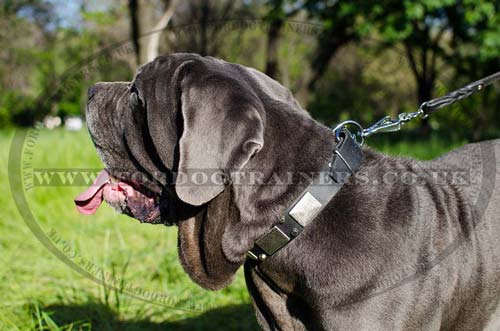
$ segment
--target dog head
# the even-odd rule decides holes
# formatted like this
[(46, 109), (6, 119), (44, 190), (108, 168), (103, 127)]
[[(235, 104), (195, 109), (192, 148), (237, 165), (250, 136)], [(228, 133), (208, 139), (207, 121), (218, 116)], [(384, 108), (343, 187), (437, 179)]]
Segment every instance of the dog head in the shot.
[[(81, 208), (97, 197), (103, 199), (118, 210), (145, 222), (179, 225), (179, 257), (185, 269), (198, 284), (211, 289), (222, 288), (230, 282), (234, 273), (245, 259), (245, 254), (252, 246), (256, 238), (268, 230), (272, 215), (277, 215), (284, 204), (291, 199), (271, 200), (279, 195), (276, 188), (235, 187), (231, 182), (234, 173), (250, 169), (284, 169), (289, 162), (289, 156), (278, 157), (280, 153), (293, 153), (292, 147), (298, 150), (305, 146), (285, 146), (273, 138), (275, 131), (266, 130), (266, 121), (270, 118), (276, 120), (273, 130), (282, 130), (282, 136), (290, 129), (277, 122), (291, 114), (299, 115), (301, 122), (311, 121), (310, 117), (300, 107), (288, 90), (266, 76), (254, 70), (212, 58), (189, 54), (176, 54), (160, 58), (140, 68), (133, 81), (129, 83), (99, 83), (89, 89), (89, 98), (86, 114), (91, 137), (106, 168), (92, 190), (83, 194), (80, 200)], [(97, 209), (98, 201), (86, 209), (90, 212)], [(305, 134), (304, 129), (297, 127), (294, 134)]]

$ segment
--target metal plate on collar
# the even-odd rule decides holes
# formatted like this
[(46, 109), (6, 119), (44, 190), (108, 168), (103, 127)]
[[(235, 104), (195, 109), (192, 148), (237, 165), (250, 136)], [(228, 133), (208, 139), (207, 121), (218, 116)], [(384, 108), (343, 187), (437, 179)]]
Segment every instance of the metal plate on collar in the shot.
[(323, 205), (310, 193), (306, 192), (295, 205), (290, 211), (289, 214), (295, 220), (304, 227), (317, 216)]
[(271, 231), (271, 232), (257, 240), (256, 243), (261, 249), (269, 255), (273, 254), (291, 240), (290, 238), (278, 228), (279, 227), (274, 226)]

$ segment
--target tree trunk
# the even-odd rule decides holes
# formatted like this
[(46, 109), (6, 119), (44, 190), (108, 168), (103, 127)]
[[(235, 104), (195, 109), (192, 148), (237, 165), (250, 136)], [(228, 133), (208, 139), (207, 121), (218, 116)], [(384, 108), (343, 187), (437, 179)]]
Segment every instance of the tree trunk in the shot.
[(161, 35), (163, 31), (168, 25), (174, 13), (177, 0), (164, 1), (165, 7), (164, 15), (153, 25), (156, 20), (155, 12), (158, 3), (151, 1), (145, 1), (141, 2), (137, 0), (129, 0), (128, 5), (131, 27), (132, 42), (134, 47), (136, 61), (136, 65), (140, 65), (151, 61), (158, 56), (159, 52)]
[[(423, 102), (428, 101), (432, 98), (432, 91), (434, 87), (434, 83), (425, 79), (417, 79), (418, 99), (418, 106), (422, 105)], [(420, 133), (425, 136), (429, 135), (431, 131), (430, 123), (428, 118), (426, 118), (421, 121)]]
[(266, 57), (266, 66), (265, 73), (272, 78), (277, 79), (279, 74), (279, 64), (278, 59), (279, 43), (281, 34), (281, 30), (284, 23), (283, 19), (273, 19), (270, 23), (268, 34), (267, 46)]
[(204, 56), (209, 55), (208, 52), (208, 32), (209, 24), (208, 19), (209, 21), (210, 9), (209, 0), (203, 0), (201, 11), (200, 28), (200, 55)]
[(314, 91), (317, 83), (327, 69), (330, 61), (341, 47), (352, 41), (355, 37), (352, 33), (348, 32), (349, 23), (341, 22), (335, 27), (323, 32), (318, 41), (318, 46), (315, 53), (315, 56), (311, 64), (312, 74), (307, 86), (309, 92)]
[(140, 36), (140, 32), (138, 14), (138, 0), (128, 0), (128, 7), (130, 19), (130, 29), (132, 42), (134, 50), (135, 58), (135, 63), (137, 66), (140, 62), (140, 52), (141, 52), (139, 40)]
[(170, 0), (164, 13), (160, 19), (154, 27), (153, 27), (151, 35), (149, 37), (149, 41), (147, 49), (146, 58), (147, 62), (153, 61), (159, 54), (159, 43), (161, 35), (168, 25), (174, 13), (177, 0)]
[[(316, 87), (316, 85), (327, 69), (330, 61), (334, 56), (340, 48), (348, 42), (349, 38), (346, 37), (345, 39), (343, 38), (337, 42), (333, 41), (328, 44), (330, 45), (324, 45), (318, 48), (316, 56), (311, 65), (311, 70), (312, 72), (308, 82), (305, 91), (301, 95), (304, 101), (303, 101), (308, 109), (311, 101), (310, 97), (313, 93)], [(323, 45), (320, 42), (319, 45)]]
[(476, 112), (476, 124), (472, 133), (472, 140), (475, 141), (479, 141), (484, 133), (485, 129), (487, 129), (488, 125), (487, 124), (488, 120), (487, 111), (486, 113), (487, 103), (487, 99), (488, 95), (487, 91), (482, 92), (484, 93), (480, 97), (481, 103), (480, 101), (480, 106), (478, 105)]

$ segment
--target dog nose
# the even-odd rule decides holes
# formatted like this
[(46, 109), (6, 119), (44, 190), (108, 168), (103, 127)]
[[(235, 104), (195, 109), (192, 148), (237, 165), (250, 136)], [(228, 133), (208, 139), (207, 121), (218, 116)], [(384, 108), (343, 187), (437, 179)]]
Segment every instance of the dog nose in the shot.
[(89, 86), (87, 93), (88, 91), (88, 100), (92, 99), (96, 93), (97, 91), (96, 86), (91, 86), (90, 88)]

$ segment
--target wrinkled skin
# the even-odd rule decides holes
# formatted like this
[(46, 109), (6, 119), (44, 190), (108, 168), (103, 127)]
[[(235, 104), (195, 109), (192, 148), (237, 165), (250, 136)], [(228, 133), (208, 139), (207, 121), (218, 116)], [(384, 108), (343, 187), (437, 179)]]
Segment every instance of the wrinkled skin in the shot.
[[(122, 141), (123, 128), (118, 124), (126, 112), (132, 110), (129, 98), (130, 83), (111, 83), (109, 84), (98, 84), (89, 90), (89, 99), (87, 107), (87, 117), (90, 133), (111, 178), (102, 190), (102, 196), (107, 203), (120, 212), (125, 213), (142, 221), (147, 221), (151, 223), (161, 223), (161, 216), (159, 210), (161, 189), (147, 174), (143, 173), (139, 164), (131, 160), (127, 148), (126, 141)], [(103, 107), (114, 110), (107, 112), (99, 112), (100, 119), (96, 114)], [(138, 180), (137, 176), (145, 174)], [(162, 204), (166, 203), (162, 198)]]
[[(219, 289), (228, 285), (237, 269), (244, 263), (246, 280), (259, 323), (264, 330), (361, 330), (370, 331), (403, 330), (500, 330), (500, 249), (498, 243), (500, 230), (500, 169), (495, 157), (500, 151), (499, 141), (468, 145), (431, 162), (422, 162), (386, 156), (364, 148), (365, 158), (359, 171), (373, 182), (383, 183), (385, 174), (402, 170), (419, 178), (419, 186), (396, 182), (378, 185), (354, 181), (346, 184), (335, 198), (295, 240), (261, 263), (245, 260), (245, 252), (278, 221), (280, 213), (308, 186), (305, 179), (292, 185), (236, 185), (227, 180), (235, 170), (259, 170), (264, 175), (323, 171), (330, 161), (335, 144), (331, 131), (311, 118), (298, 104), (287, 89), (258, 71), (212, 58), (188, 54), (176, 54), (160, 58), (142, 67), (132, 83), (99, 83), (91, 89), (87, 112), (90, 133), (108, 173), (119, 179), (105, 187), (103, 196), (116, 208), (146, 222), (178, 225), (179, 229), (179, 259), (193, 281), (208, 289)], [(451, 170), (470, 169), (474, 178), (482, 176), (486, 180), (459, 186), (448, 180), (438, 183), (429, 174), (432, 167)], [(213, 185), (180, 184), (172, 175), (177, 172), (189, 175), (195, 169), (209, 170), (219, 181)], [(130, 186), (117, 193), (111, 189), (121, 184)], [(477, 155), (482, 156), (482, 169), (477, 164)], [(437, 265), (434, 260), (447, 252)]]

